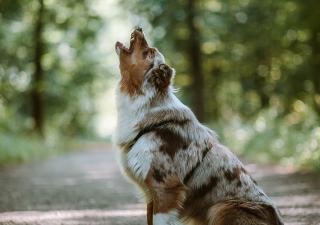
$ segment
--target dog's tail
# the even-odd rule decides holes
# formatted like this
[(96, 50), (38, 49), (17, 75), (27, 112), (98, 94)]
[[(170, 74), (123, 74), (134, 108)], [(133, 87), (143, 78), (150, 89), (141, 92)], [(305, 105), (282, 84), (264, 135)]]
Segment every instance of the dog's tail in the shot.
[(254, 202), (235, 199), (237, 200), (229, 200), (216, 204), (209, 209), (208, 213), (209, 225), (237, 225), (241, 224), (250, 225), (284, 225), (277, 210), (271, 205), (265, 203), (259, 202)]

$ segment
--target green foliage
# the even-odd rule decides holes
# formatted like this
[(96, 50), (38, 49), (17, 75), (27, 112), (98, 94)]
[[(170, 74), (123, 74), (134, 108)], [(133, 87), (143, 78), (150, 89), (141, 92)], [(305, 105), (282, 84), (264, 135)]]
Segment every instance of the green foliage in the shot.
[[(94, 136), (93, 122), (96, 111), (96, 97), (105, 86), (106, 71), (102, 65), (100, 53), (97, 49), (97, 33), (103, 25), (102, 19), (91, 7), (91, 2), (84, 0), (39, 0), (35, 1), (19, 0), (1, 0), (0, 5), (0, 136), (0, 165), (40, 158), (69, 149), (70, 143), (69, 138)], [(35, 134), (35, 128), (36, 116), (33, 111), (41, 106), (40, 115), (45, 120), (41, 122), (45, 135), (41, 138)], [(36, 56), (38, 52), (40, 59), (41, 75), (39, 83), (35, 81), (37, 64)], [(36, 89), (42, 103), (35, 105), (35, 98), (32, 91)], [(37, 35), (36, 31), (40, 21), (43, 27)], [(43, 16), (40, 18), (40, 7), (43, 1)]]
[[(92, 115), (96, 112), (94, 100), (97, 94), (101, 90), (105, 72), (101, 66), (99, 53), (96, 49), (97, 45), (96, 37), (99, 29), (102, 25), (102, 20), (90, 7), (89, 2), (84, 0), (71, 1), (52, 0), (44, 2), (44, 10), (42, 40), (41, 64), (43, 68), (44, 77), (38, 88), (42, 98), (44, 111), (45, 129), (48, 132), (62, 133), (70, 136), (92, 132)], [(0, 52), (0, 126), (13, 133), (31, 131), (34, 126), (34, 118), (32, 118), (32, 104), (31, 91), (33, 84), (35, 70), (34, 61), (35, 42), (34, 33), (39, 5), (39, 1), (6, 1), (0, 1)]]
[[(311, 32), (320, 33), (320, 27), (315, 25), (317, 20), (319, 2), (315, 0), (308, 0), (309, 7), (307, 12), (304, 2), (301, 6), (299, 1), (288, 0), (282, 1), (269, 0), (265, 1), (250, 0), (241, 0), (213, 1), (203, 0), (195, 2), (199, 5), (194, 23), (196, 24), (201, 33), (200, 43), (203, 61), (202, 66), (205, 72), (205, 92), (207, 119), (225, 117), (229, 118), (229, 112), (238, 112), (243, 119), (249, 119), (257, 114), (261, 109), (268, 108), (272, 101), (280, 101), (284, 115), (290, 112), (292, 104), (298, 99), (311, 104), (315, 104), (313, 108), (318, 111), (319, 100), (312, 99), (314, 97), (318, 99), (320, 91), (316, 89), (319, 78), (318, 70), (314, 71), (316, 65), (311, 65), (313, 52), (319, 57), (317, 47), (320, 42), (317, 38), (316, 44), (311, 42)], [(165, 53), (169, 63), (177, 69), (177, 85), (187, 91), (191, 81), (188, 69), (190, 62), (186, 53), (189, 44), (188, 37), (193, 34), (188, 31), (186, 17), (188, 13), (187, 0), (175, 1), (153, 1), (140, 0), (136, 1), (122, 1), (139, 15), (147, 17), (153, 28), (150, 32), (157, 46)], [(310, 21), (302, 22), (307, 14)], [(320, 65), (319, 60), (316, 66)]]

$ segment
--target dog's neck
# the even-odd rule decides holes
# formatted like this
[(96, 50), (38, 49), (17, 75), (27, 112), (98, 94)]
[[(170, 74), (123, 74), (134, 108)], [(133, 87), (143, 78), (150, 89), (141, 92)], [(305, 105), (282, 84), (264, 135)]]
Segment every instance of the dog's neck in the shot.
[(117, 94), (117, 123), (116, 132), (114, 138), (115, 143), (120, 146), (129, 141), (135, 138), (139, 131), (138, 124), (143, 120), (151, 113), (156, 113), (160, 111), (178, 110), (182, 112), (185, 111), (190, 111), (174, 94), (171, 87), (170, 87), (167, 93), (161, 96), (161, 100), (157, 100), (158, 97), (156, 92), (150, 91), (145, 92), (144, 95), (137, 95), (133, 97), (121, 92), (118, 87)]

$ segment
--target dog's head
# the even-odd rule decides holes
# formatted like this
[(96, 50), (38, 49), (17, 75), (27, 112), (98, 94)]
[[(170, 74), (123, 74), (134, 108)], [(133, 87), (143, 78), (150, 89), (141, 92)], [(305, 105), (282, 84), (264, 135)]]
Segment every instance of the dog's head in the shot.
[(129, 48), (125, 47), (121, 42), (117, 42), (115, 46), (116, 51), (119, 57), (120, 65), (121, 78), (120, 85), (120, 91), (130, 96), (143, 95), (146, 87), (155, 88), (155, 90), (162, 91), (166, 90), (170, 84), (171, 79), (173, 70), (171, 68), (164, 64), (165, 62), (163, 55), (155, 48), (149, 46), (146, 40), (143, 32), (141, 28), (138, 28), (133, 31), (131, 35), (130, 44)]

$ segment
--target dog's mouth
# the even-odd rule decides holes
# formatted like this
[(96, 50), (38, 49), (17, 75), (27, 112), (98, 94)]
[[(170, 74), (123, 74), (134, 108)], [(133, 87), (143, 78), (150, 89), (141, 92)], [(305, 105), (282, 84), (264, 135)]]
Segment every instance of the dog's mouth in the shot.
[(146, 40), (145, 39), (144, 34), (142, 28), (138, 27), (131, 33), (130, 42), (129, 48), (127, 47), (122, 43), (118, 41), (119, 42), (116, 42), (115, 48), (118, 55), (122, 52), (129, 54), (133, 53), (134, 52), (136, 48), (140, 47), (141, 48), (147, 48), (149, 47)]
[(128, 53), (130, 53), (133, 51), (130, 51), (130, 48), (132, 48), (130, 43), (130, 47), (128, 49), (123, 43), (119, 42), (116, 42), (115, 48), (118, 55), (119, 55), (121, 51)]

